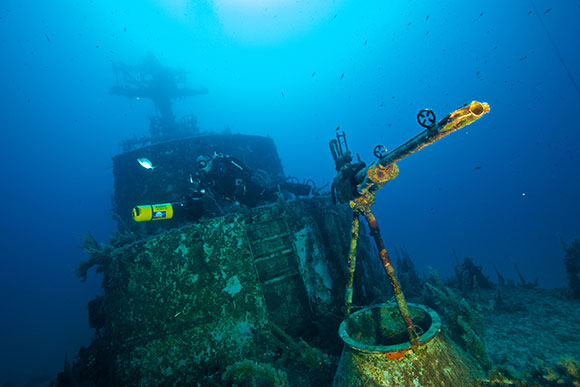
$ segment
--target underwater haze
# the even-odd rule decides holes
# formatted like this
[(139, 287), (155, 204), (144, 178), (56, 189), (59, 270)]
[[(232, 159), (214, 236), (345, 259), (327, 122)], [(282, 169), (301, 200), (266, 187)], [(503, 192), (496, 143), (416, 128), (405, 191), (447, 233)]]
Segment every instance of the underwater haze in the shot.
[(580, 133), (576, 114), (580, 108), (579, 1), (465, 1), (373, 0), (236, 0), (26, 1), (4, 0), (0, 6), (0, 63), (2, 151), (0, 294), (0, 385), (42, 384), (53, 378), (95, 334), (88, 326), (87, 302), (100, 293), (101, 276), (91, 270), (87, 282), (80, 282), (73, 272), (85, 255), (78, 247), (88, 230), (102, 243), (116, 230), (111, 199), (113, 192), (112, 157), (122, 152), (121, 141), (148, 133), (148, 116), (157, 113), (150, 99), (124, 98), (108, 93), (116, 81), (113, 64), (139, 64), (152, 53), (162, 65), (187, 70), (187, 87), (208, 89), (208, 94), (174, 101), (175, 115), (195, 114), (200, 130), (269, 136), (275, 141), (286, 174), (315, 181), (319, 187), (331, 182), (335, 171), (327, 142), (335, 137), (337, 127), (346, 132), (350, 149), (368, 163), (374, 160), (373, 149), (379, 143), (392, 150), (423, 130), (415, 120), (419, 109), (431, 108), (439, 119), (473, 99), (489, 103), (492, 111), (473, 124), (399, 162), (400, 174), (379, 192), (374, 210), (388, 248), (405, 247), (421, 273), (432, 267), (450, 276), (458, 257), (471, 257), (495, 281), (495, 266), (506, 278), (518, 281), (515, 264), (526, 280), (550, 288), (568, 287), (559, 236), (568, 241), (580, 235)]

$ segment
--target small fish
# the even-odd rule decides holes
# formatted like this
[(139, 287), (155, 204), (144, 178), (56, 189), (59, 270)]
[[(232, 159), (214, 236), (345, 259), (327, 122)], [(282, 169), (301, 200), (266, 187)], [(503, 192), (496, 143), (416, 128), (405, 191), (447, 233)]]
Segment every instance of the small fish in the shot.
[(520, 57), (519, 60), (522, 61), (528, 58), (526, 57), (528, 56), (522, 56), (524, 57)]
[(481, 168), (481, 166), (477, 166), (473, 169), (478, 170), (482, 169)]
[(426, 18), (426, 20), (429, 20), (429, 15), (427, 15)]
[(52, 42), (51, 41), (48, 35), (46, 34), (45, 33), (45, 37), (48, 42)]
[(316, 73), (317, 72), (313, 72), (311, 76), (314, 77)]
[(155, 168), (152, 164), (150, 160), (146, 158), (140, 158), (137, 160), (142, 167), (146, 169), (151, 169), (151, 170)]
[(281, 93), (282, 98), (285, 98), (284, 92), (282, 90)]
[(552, 9), (553, 8), (549, 8), (543, 13), (545, 14), (549, 13)]
[(365, 47), (367, 44), (368, 40), (365, 40), (364, 45)]
[(339, 80), (342, 80), (344, 76), (344, 73), (342, 73)]
[(127, 27), (124, 27), (123, 32), (126, 32), (127, 31)]

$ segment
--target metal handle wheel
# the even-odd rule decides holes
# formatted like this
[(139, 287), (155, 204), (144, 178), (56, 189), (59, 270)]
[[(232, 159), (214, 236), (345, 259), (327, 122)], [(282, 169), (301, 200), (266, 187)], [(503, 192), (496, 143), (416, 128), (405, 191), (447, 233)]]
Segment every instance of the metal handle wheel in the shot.
[(422, 109), (417, 115), (417, 120), (419, 124), (423, 127), (428, 128), (432, 127), (435, 123), (436, 122), (436, 118), (434, 112), (430, 109)]

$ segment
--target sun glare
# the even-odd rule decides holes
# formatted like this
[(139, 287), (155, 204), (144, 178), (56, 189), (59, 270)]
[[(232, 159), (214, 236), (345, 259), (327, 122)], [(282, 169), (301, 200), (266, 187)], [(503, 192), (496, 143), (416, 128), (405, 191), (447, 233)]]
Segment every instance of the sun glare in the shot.
[(224, 30), (230, 37), (248, 42), (275, 42), (303, 34), (320, 24), (324, 19), (328, 18), (337, 1), (327, 0), (308, 1), (304, 0), (214, 0), (214, 11), (219, 18)]
[(158, 0), (157, 3), (170, 15), (175, 18), (182, 18), (187, 17), (187, 13), (189, 0)]

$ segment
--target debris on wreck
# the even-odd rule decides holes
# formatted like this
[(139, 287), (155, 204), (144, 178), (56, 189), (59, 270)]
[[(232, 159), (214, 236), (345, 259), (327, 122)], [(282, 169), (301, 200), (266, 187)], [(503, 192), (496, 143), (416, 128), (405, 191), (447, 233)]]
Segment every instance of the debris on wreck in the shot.
[(566, 254), (563, 261), (565, 266), (569, 286), (573, 297), (579, 299), (580, 297), (580, 238), (576, 238), (568, 244), (560, 237), (561, 244)]

